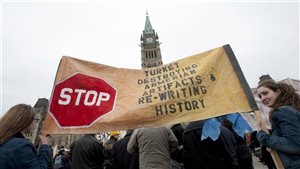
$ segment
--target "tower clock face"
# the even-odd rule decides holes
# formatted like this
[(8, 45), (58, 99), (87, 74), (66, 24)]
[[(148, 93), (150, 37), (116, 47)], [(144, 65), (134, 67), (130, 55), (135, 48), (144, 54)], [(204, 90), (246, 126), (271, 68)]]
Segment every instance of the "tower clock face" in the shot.
[(153, 42), (153, 38), (152, 37), (148, 37), (146, 40), (146, 42), (150, 43)]

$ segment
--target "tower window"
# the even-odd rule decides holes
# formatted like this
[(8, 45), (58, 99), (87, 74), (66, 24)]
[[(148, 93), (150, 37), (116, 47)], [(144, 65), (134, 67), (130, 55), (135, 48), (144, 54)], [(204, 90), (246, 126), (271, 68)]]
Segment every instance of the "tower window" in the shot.
[(154, 54), (152, 53), (154, 53), (152, 49), (151, 52), (151, 58), (154, 58)]

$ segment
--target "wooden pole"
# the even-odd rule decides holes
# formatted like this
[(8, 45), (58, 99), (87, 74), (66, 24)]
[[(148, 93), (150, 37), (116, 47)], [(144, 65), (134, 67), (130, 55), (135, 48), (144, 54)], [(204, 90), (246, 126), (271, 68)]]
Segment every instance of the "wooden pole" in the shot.
[[(284, 169), (282, 162), (276, 150), (271, 149), (271, 152), (270, 153), (272, 157), (277, 169)], [(254, 111), (256, 118), (258, 122), (261, 122), (261, 126), (262, 130), (263, 130), (268, 133), (269, 133), (269, 130), (267, 129), (265, 120), (263, 119), (260, 111), (256, 111), (255, 112)]]

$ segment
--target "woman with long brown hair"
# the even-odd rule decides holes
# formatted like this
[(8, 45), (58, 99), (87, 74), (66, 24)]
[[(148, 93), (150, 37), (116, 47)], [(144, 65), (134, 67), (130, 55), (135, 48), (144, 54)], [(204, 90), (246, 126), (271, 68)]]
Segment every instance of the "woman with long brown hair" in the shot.
[(270, 116), (270, 120), (272, 125), (272, 130), (271, 134), (268, 134), (262, 130), (258, 132), (257, 136), (261, 144), (265, 145), (273, 149), (277, 150), (285, 169), (300, 169), (300, 97), (292, 86), (284, 83), (277, 83), (273, 81), (262, 81), (257, 88), (257, 93), (263, 104), (271, 108)]
[(10, 108), (4, 116), (0, 120), (0, 163), (1, 169), (38, 169), (42, 168), (46, 169), (50, 158), (50, 148), (48, 144), (48, 138), (44, 136), (40, 136), (40, 145), (38, 156), (33, 144), (22, 135), (29, 132), (35, 127), (36, 123), (35, 114), (31, 105), (19, 104)]

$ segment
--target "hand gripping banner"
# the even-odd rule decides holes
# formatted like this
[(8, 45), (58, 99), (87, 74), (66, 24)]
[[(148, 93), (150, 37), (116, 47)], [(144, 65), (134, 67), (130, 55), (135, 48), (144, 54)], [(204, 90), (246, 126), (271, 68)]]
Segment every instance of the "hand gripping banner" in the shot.
[(200, 120), (237, 112), (248, 112), (258, 110), (255, 101), (238, 63), (230, 46), (225, 44), (225, 46), (217, 48), (176, 61), (162, 66), (137, 70), (131, 69), (117, 68), (65, 56), (61, 59), (56, 76), (50, 101), (49, 112), (46, 117), (42, 132), (49, 134), (72, 134), (95, 133), (128, 129), (166, 125)]

